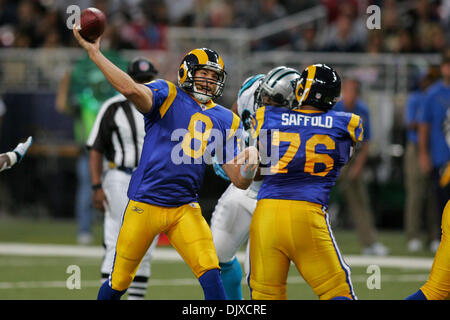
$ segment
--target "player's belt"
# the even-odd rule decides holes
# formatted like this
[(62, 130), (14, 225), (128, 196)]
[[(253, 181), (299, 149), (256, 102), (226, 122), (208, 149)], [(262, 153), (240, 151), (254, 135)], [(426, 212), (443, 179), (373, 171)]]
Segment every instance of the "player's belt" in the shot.
[(128, 174), (132, 174), (133, 173), (135, 169), (134, 167), (130, 167), (120, 166), (117, 165), (113, 162), (109, 162), (109, 168), (112, 169), (116, 169), (124, 172)]

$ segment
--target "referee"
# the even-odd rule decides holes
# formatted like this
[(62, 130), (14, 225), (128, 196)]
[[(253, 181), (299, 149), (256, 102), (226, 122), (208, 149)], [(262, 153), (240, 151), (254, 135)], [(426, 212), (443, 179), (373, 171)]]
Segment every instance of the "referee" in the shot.
[[(137, 168), (141, 153), (145, 132), (143, 115), (121, 93), (105, 101), (99, 112), (89, 136), (87, 143), (87, 147), (89, 151), (89, 163), (93, 193), (92, 198), (94, 207), (104, 212), (104, 240), (105, 254), (101, 268), (102, 283), (107, 280), (111, 271), (115, 255), (115, 248), (118, 235), (121, 227), (122, 215), (128, 203), (127, 190), (133, 171)], [(151, 253), (159, 238), (156, 237), (144, 257), (133, 281), (128, 291), (128, 300), (141, 300), (145, 297), (148, 279), (151, 273), (150, 267)], [(131, 61), (128, 66), (128, 73), (137, 83), (146, 83), (152, 81), (158, 72), (150, 61), (144, 58), (138, 57)]]

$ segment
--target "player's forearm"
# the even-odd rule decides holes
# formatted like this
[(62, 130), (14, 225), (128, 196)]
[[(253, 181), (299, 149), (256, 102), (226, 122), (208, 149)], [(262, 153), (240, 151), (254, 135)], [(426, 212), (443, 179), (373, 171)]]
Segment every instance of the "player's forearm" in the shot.
[(5, 154), (0, 154), (0, 172), (10, 167), (10, 161), (9, 157)]
[(427, 124), (419, 124), (418, 127), (418, 149), (420, 154), (424, 155), (428, 155), (428, 144), (429, 128)]
[(101, 70), (105, 77), (115, 89), (121, 93), (126, 96), (132, 94), (135, 89), (134, 88), (136, 84), (130, 76), (115, 65), (108, 59), (104, 56), (100, 50), (90, 50), (89, 55), (90, 59), (95, 63), (100, 70)]
[(357, 163), (361, 168), (366, 164), (369, 154), (369, 142), (365, 141), (366, 142), (363, 142), (360, 148), (356, 154), (355, 157), (355, 164)]
[(253, 180), (252, 178), (245, 178), (241, 173), (241, 167), (245, 165), (233, 164), (224, 164), (222, 167), (227, 174), (230, 180), (237, 188), (246, 190), (249, 187)]
[(9, 169), (15, 164), (17, 163), (17, 155), (14, 153), (16, 152), (6, 152), (8, 153), (0, 154), (0, 172), (4, 170)]
[(140, 112), (145, 113), (149, 112), (152, 106), (152, 93), (150, 89), (141, 84), (136, 83), (130, 76), (115, 65), (102, 54), (100, 50), (89, 50), (89, 56), (91, 59), (97, 66), (111, 85), (133, 103)]
[(256, 147), (252, 146), (245, 149), (240, 153), (231, 161), (222, 165), (222, 167), (232, 182), (235, 186), (241, 189), (247, 189), (253, 181), (255, 175), (258, 168), (259, 160), (259, 153)]
[(91, 176), (91, 181), (92, 185), (102, 184), (101, 183), (101, 175), (103, 168), (103, 157), (101, 153), (93, 149), (91, 149), (89, 153), (89, 165)]

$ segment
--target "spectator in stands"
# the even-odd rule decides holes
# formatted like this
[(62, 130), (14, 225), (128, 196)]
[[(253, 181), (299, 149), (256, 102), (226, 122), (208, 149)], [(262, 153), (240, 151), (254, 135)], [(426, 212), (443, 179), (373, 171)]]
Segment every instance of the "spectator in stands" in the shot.
[(321, 4), (321, 0), (304, 0), (300, 1), (296, 0), (285, 0), (283, 3), (288, 14), (292, 14), (305, 10), (318, 6)]
[(414, 46), (412, 37), (408, 30), (404, 29), (400, 29), (396, 34), (396, 40), (395, 47), (392, 48), (395, 53), (410, 53), (414, 51)]
[(16, 6), (17, 4), (7, 0), (0, 0), (0, 26), (5, 25), (12, 25), (17, 23), (17, 17), (15, 13), (16, 11)]
[[(398, 52), (399, 48), (399, 33), (400, 29), (404, 27), (401, 23), (401, 20), (399, 14), (398, 4), (396, 0), (388, 0), (383, 2), (383, 6), (381, 10), (381, 16), (383, 37), (384, 41), (383, 45), (387, 52)], [(403, 42), (408, 42), (408, 38), (406, 34), (402, 39)]]
[(300, 28), (296, 28), (291, 37), (292, 45), (292, 49), (298, 51), (302, 52), (309, 51), (314, 51), (316, 52), (321, 50), (321, 45), (318, 38), (317, 33), (317, 28), (312, 22)]
[(370, 199), (364, 179), (362, 174), (364, 170), (369, 154), (371, 135), (369, 110), (365, 103), (359, 98), (360, 86), (359, 81), (352, 78), (348, 78), (343, 82), (342, 93), (342, 99), (335, 105), (334, 110), (354, 113), (360, 116), (363, 121), (363, 132), (364, 138), (362, 144), (350, 161), (342, 170), (337, 182), (339, 190), (343, 197), (353, 221), (362, 249), (362, 254), (383, 256), (388, 254), (389, 250), (381, 242), (377, 241), (376, 229), (374, 223), (374, 218), (370, 203)]
[[(287, 15), (287, 13), (285, 9), (279, 0), (263, 0), (261, 1), (253, 1), (254, 5), (250, 12), (253, 12), (252, 19), (252, 25), (249, 27), (256, 27), (270, 22), (281, 18)], [(254, 42), (252, 46), (254, 50), (268, 50), (282, 46), (290, 44), (290, 38), (289, 34), (285, 32), (286, 33), (272, 35)]]
[[(421, 109), (419, 113), (418, 143), (419, 147), (419, 156), (420, 166), (424, 174), (430, 174), (433, 193), (436, 197), (437, 208), (436, 213), (439, 217), (438, 221), (441, 226), (441, 215), (445, 205), (450, 196), (450, 146), (447, 140), (449, 126), (444, 125), (450, 121), (450, 47), (442, 56), (441, 67), (440, 67), (442, 79), (430, 87), (427, 92)], [(434, 253), (439, 246), (440, 240), (436, 238), (432, 243), (430, 248)]]
[(231, 2), (212, 2), (210, 8), (208, 17), (206, 27), (221, 28), (230, 28), (234, 26), (234, 20), (233, 18), (234, 14), (233, 10), (233, 6)]
[(338, 52), (357, 52), (362, 50), (363, 45), (360, 41), (357, 36), (353, 31), (353, 24), (354, 22), (350, 16), (346, 14), (340, 14), (337, 18), (336, 22), (331, 26), (328, 33), (328, 37), (323, 51)]
[(135, 20), (130, 22), (133, 32), (132, 38), (133, 37), (136, 48), (140, 50), (161, 49), (166, 49), (167, 45), (166, 32), (167, 34), (168, 13), (166, 4), (160, 0), (153, 0), (150, 2), (142, 2), (142, 14)]
[(386, 51), (384, 45), (383, 33), (381, 30), (375, 29), (369, 32), (368, 36), (368, 40), (366, 46), (366, 51), (367, 53), (375, 55)]
[(444, 51), (446, 47), (446, 42), (445, 33), (441, 25), (440, 25), (436, 23), (430, 25), (430, 48), (429, 52), (435, 53)]

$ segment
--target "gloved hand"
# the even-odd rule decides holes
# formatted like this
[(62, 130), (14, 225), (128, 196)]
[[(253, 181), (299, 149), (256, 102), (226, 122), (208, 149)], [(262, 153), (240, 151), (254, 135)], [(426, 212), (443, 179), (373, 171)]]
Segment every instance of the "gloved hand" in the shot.
[(29, 136), (27, 140), (23, 143), (19, 143), (13, 151), (14, 152), (16, 153), (17, 157), (17, 162), (20, 162), (26, 153), (33, 142), (33, 140), (32, 136)]

